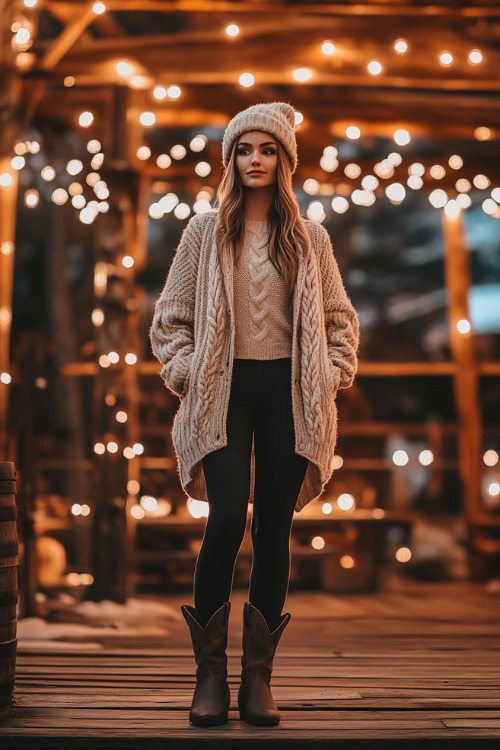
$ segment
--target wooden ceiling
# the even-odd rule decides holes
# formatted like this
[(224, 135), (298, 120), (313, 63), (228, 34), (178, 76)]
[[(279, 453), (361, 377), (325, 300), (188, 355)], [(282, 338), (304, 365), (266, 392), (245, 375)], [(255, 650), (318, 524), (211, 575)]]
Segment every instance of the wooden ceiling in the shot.
[[(27, 67), (22, 72), (21, 118), (24, 125), (76, 127), (78, 112), (91, 109), (105, 126), (100, 138), (111, 148), (118, 129), (126, 127), (128, 156), (144, 136), (137, 120), (141, 111), (154, 110), (158, 129), (221, 129), (232, 115), (255, 101), (289, 100), (305, 117), (298, 131), (303, 176), (318, 176), (322, 147), (344, 137), (346, 125), (356, 124), (368, 138), (391, 137), (397, 127), (407, 128), (413, 136), (461, 142), (479, 166), (487, 163), (490, 173), (500, 174), (500, 2), (436, 0), (433, 5), (419, 0), (368, 0), (364, 2), (330, 2), (182, 0), (105, 0), (106, 10), (101, 16), (92, 12), (93, 1), (39, 0), (34, 9), (25, 8), (20, 0), (14, 8), (35, 22), (36, 32)], [(156, 101), (151, 93), (155, 85), (180, 85), (181, 98)], [(244, 71), (255, 75), (255, 84), (248, 89), (241, 86), (238, 78)], [(121, 77), (115, 66), (120, 60), (132, 64), (132, 76)], [(297, 68), (309, 68), (311, 78), (299, 84), (292, 75)], [(473, 135), (479, 126), (492, 132), (489, 141), (478, 142)], [(367, 64), (374, 59), (382, 64), (382, 74), (374, 76), (367, 71)], [(325, 40), (334, 41), (336, 53), (327, 57), (320, 49)], [(402, 37), (408, 44), (407, 54), (396, 54), (393, 44)], [(224, 31), (229, 22), (240, 26), (239, 36), (230, 39)], [(484, 55), (481, 64), (471, 64), (467, 55), (476, 48)], [(445, 67), (438, 62), (443, 50), (453, 54), (453, 63)], [(64, 86), (70, 76), (76, 80), (73, 86)], [(135, 168), (146, 170), (152, 167), (135, 163)]]

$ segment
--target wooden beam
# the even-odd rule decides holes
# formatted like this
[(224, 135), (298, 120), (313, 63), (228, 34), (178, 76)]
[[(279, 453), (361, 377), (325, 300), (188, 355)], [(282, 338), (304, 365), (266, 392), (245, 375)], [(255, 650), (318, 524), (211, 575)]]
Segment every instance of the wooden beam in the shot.
[(85, 2), (85, 7), (82, 7), (78, 12), (74, 13), (68, 24), (58, 38), (54, 41), (41, 60), (40, 65), (41, 69), (46, 70), (50, 70), (54, 68), (79, 39), (84, 31), (95, 17), (91, 4)]

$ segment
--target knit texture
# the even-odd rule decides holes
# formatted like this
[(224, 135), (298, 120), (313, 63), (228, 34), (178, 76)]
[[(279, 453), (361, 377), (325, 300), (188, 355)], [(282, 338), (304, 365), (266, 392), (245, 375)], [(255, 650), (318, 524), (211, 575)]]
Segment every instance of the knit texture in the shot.
[(234, 272), (235, 349), (234, 354), (235, 358), (264, 360), (291, 357), (292, 347), (292, 306), (283, 279), (269, 259), (267, 221), (246, 221), (241, 251)]
[[(226, 424), (235, 345), (234, 270), (231, 256), (227, 253), (220, 264), (215, 239), (216, 211), (193, 216), (185, 229), (173, 260), (163, 289), (156, 303), (150, 333), (151, 349), (162, 365), (161, 373), (167, 387), (182, 399), (172, 425), (172, 437), (177, 456), (180, 481), (186, 494), (196, 499), (208, 500), (201, 460), (205, 455), (227, 445)], [(318, 223), (306, 221), (312, 250), (300, 265), (293, 297), (292, 336), (292, 401), (297, 453), (308, 459), (309, 463), (296, 505), (297, 511), (322, 493), (332, 474), (332, 465), (337, 434), (337, 412), (335, 399), (338, 388), (350, 387), (356, 374), (359, 333), (358, 317), (346, 293), (327, 231)], [(249, 499), (253, 501), (253, 483)]]
[(283, 102), (273, 102), (254, 105), (240, 112), (229, 122), (224, 133), (222, 147), (222, 159), (224, 167), (228, 166), (234, 144), (243, 133), (253, 131), (261, 131), (271, 134), (279, 141), (288, 157), (294, 172), (297, 166), (297, 143), (294, 129), (295, 123), (295, 110), (290, 104)]

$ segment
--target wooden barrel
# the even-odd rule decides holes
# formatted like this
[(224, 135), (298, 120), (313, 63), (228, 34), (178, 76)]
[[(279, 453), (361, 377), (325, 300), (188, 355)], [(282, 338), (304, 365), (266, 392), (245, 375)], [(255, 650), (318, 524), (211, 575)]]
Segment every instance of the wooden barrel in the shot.
[(15, 679), (15, 669), (17, 650), (17, 613), (18, 591), (18, 546), (16, 491), (16, 474), (14, 462), (0, 462), (0, 718), (8, 713), (12, 702)]

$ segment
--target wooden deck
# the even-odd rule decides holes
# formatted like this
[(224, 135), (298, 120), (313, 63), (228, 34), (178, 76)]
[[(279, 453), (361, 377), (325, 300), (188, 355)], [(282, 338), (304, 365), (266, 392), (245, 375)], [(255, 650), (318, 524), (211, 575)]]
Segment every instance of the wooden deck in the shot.
[(385, 749), (500, 748), (500, 590), (479, 583), (419, 584), (403, 583), (398, 591), (336, 596), (315, 592), (290, 594), (287, 608), (293, 616), (277, 653), (272, 688), (283, 717), (280, 727), (264, 729), (251, 727), (239, 721), (235, 702), (239, 672), (241, 611), (245, 593), (236, 591), (233, 598), (228, 654), (233, 701), (228, 725), (203, 730), (189, 726), (187, 716), (193, 685), (193, 662), (185, 624), (176, 613), (180, 603), (190, 599), (179, 595), (161, 599), (170, 614), (162, 622), (146, 623), (138, 630), (95, 627), (95, 637), (77, 634), (49, 641), (23, 638), (23, 622), (18, 623), (20, 632), (14, 705), (0, 724), (1, 748), (131, 748), (206, 749), (283, 748)]

